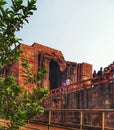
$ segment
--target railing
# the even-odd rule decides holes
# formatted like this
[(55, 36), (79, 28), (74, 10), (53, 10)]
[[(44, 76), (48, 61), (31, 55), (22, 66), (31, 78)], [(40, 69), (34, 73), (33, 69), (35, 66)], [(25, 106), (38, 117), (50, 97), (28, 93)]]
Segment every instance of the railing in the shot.
[(89, 78), (85, 80), (81, 81), (83, 82), (78, 83), (74, 83), (68, 86), (62, 87), (57, 88), (50, 90), (50, 96), (56, 95), (65, 94), (75, 91), (86, 89), (96, 86), (100, 85), (103, 84), (101, 85), (105, 84), (110, 83), (114, 81), (114, 76), (113, 78), (114, 72), (110, 72), (110, 73), (102, 75), (103, 76), (97, 76), (93, 78)]
[[(38, 117), (38, 119), (33, 120), (32, 123), (36, 123), (35, 122), (43, 124), (48, 126), (48, 130), (50, 130), (51, 127), (55, 127), (67, 129), (72, 130), (92, 130), (90, 129), (99, 130), (114, 130), (114, 110), (110, 109), (45, 109), (45, 111), (44, 116), (40, 117)], [(112, 124), (111, 124), (109, 120), (112, 120)], [(110, 117), (111, 115), (111, 119), (109, 119)]]

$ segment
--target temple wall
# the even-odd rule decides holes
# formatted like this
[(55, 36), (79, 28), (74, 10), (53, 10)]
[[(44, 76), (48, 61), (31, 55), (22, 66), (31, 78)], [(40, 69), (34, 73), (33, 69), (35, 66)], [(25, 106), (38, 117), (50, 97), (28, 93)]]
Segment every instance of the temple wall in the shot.
[[(83, 63), (79, 63), (67, 61), (66, 62), (61, 51), (51, 48), (42, 45), (37, 43), (34, 43), (32, 46), (21, 44), (19, 47), (20, 50), (23, 50), (23, 52), (20, 56), (21, 59), (24, 60), (28, 60), (28, 63), (32, 65), (31, 69), (33, 73), (37, 73), (42, 67), (43, 66), (45, 66), (47, 71), (46, 75), (44, 77), (41, 82), (38, 86), (40, 87), (44, 87), (49, 90), (52, 89), (60, 87), (63, 81), (67, 81), (66, 80), (69, 76), (73, 84), (74, 83), (82, 81), (82, 79), (87, 78), (89, 78), (92, 74), (92, 66), (91, 64)], [(26, 79), (23, 76), (23, 71), (24, 69), (21, 64), (21, 60), (10, 67), (10, 73), (18, 78), (18, 83), (25, 88), (26, 88), (25, 84), (24, 83)], [(33, 86), (31, 83), (29, 86)]]
[[(72, 92), (67, 94), (63, 94), (58, 96), (57, 95), (52, 97), (49, 99), (47, 99), (47, 105), (44, 100), (44, 106), (45, 108), (62, 109), (114, 109), (114, 84), (113, 82), (108, 84), (103, 85), (95, 86), (91, 88), (88, 88), (83, 90)], [(93, 113), (94, 114), (85, 113), (83, 116), (87, 118), (85, 120), (87, 124), (101, 125), (101, 114), (97, 114)], [(108, 113), (108, 111), (105, 115), (105, 125), (106, 127), (110, 127), (114, 128), (114, 113)], [(71, 121), (76, 120), (79, 121), (78, 116), (75, 117), (75, 113), (70, 114), (70, 113), (64, 115), (67, 117), (65, 117), (64, 120), (65, 121), (73, 122)], [(62, 120), (61, 118), (58, 120)], [(56, 117), (56, 114), (55, 115)]]
[[(66, 94), (62, 94), (58, 96), (53, 96), (52, 102), (53, 101), (57, 100), (56, 101), (55, 103), (58, 104), (59, 108), (80, 109), (113, 109), (114, 107), (114, 83), (108, 83), (110, 84), (101, 85), (86, 89), (85, 89), (78, 91), (73, 92)], [(64, 99), (64, 103), (63, 101)]]

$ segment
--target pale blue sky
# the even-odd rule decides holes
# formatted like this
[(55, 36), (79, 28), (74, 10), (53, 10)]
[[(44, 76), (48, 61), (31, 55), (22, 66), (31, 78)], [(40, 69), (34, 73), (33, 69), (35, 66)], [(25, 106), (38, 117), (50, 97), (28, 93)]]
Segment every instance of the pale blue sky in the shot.
[(114, 59), (114, 0), (38, 0), (37, 5), (37, 11), (33, 13), (35, 14), (29, 19), (29, 24), (26, 24), (22, 30), (17, 34), (17, 36), (23, 39), (23, 43), (30, 45), (31, 45), (35, 42), (60, 50), (61, 50), (64, 56), (65, 60), (70, 61), (79, 62), (77, 63), (86, 62), (92, 64), (93, 64), (93, 71), (94, 69), (98, 70), (101, 66), (104, 67), (109, 65)]

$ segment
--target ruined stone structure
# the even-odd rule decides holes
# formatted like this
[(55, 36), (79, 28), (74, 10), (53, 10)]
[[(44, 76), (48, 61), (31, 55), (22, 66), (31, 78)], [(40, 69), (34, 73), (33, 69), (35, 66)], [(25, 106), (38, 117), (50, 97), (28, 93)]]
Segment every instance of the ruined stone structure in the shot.
[[(72, 83), (77, 83), (81, 88), (81, 82), (84, 80), (92, 77), (92, 65), (87, 63), (79, 63), (67, 61), (65, 61), (64, 57), (61, 51), (52, 48), (36, 43), (35, 43), (31, 46), (22, 44), (18, 47), (25, 52), (21, 55), (21, 59), (26, 60), (27, 59), (32, 66), (31, 70), (35, 73), (43, 66), (45, 66), (47, 70), (48, 71), (39, 87), (45, 87), (50, 90), (56, 89), (61, 87), (61, 83), (69, 77), (71, 78)], [(89, 87), (85, 88), (82, 90), (68, 93), (66, 96), (66, 92), (64, 95), (63, 94), (60, 101), (59, 99), (55, 105), (54, 102), (61, 95), (53, 97), (52, 105), (47, 104), (48, 107), (52, 107), (54, 103), (54, 108), (82, 108), (86, 109), (99, 108), (114, 108), (114, 87), (113, 83), (108, 82), (110, 83), (98, 85), (92, 88), (90, 84)], [(18, 83), (24, 87), (26, 87), (23, 85), (24, 79), (22, 76), (23, 72), (23, 67), (21, 66), (21, 62), (17, 62), (9, 69), (9, 73), (12, 74), (17, 77), (18, 81)], [(87, 84), (83, 85), (86, 86), (86, 85)], [(67, 96), (67, 100), (66, 99)]]
[[(84, 78), (88, 78), (92, 76), (92, 65), (87, 63), (79, 63), (67, 61), (65, 61), (64, 57), (61, 51), (45, 46), (42, 45), (37, 43), (35, 43), (31, 46), (23, 44), (22, 43), (19, 47), (19, 49), (24, 51), (24, 53), (20, 55), (23, 60), (28, 60), (31, 65), (32, 63), (32, 70), (35, 74), (42, 66), (45, 66), (48, 72), (45, 76), (41, 84), (40, 85), (41, 87), (45, 87), (49, 89), (50, 90), (56, 88), (61, 87), (61, 83), (69, 77), (70, 77), (71, 81), (74, 82), (78, 82), (80, 83)], [(21, 65), (21, 62), (17, 62), (11, 67), (10, 72), (11, 74), (15, 75), (18, 79), (19, 84), (25, 87), (23, 84), (23, 76), (22, 78), (23, 69)]]
[[(25, 60), (27, 59), (32, 66), (31, 70), (35, 73), (37, 73), (42, 66), (46, 66), (47, 73), (39, 86), (40, 87), (44, 87), (50, 90), (51, 91), (54, 89), (61, 88), (61, 84), (63, 80), (64, 82), (69, 76), (74, 86), (75, 84), (74, 83), (78, 84), (79, 87), (83, 87), (84, 88), (83, 89), (75, 91), (71, 91), (68, 93), (66, 92), (64, 93), (51, 96), (46, 100), (45, 99), (44, 104), (43, 104), (45, 108), (72, 109), (113, 109), (114, 107), (114, 83), (112, 82), (107, 82), (106, 84), (102, 84), (91, 86), (91, 82), (85, 82), (88, 84), (83, 84), (83, 86), (82, 85), (82, 81), (88, 79), (92, 77), (92, 65), (87, 63), (79, 63), (67, 61), (65, 60), (63, 55), (61, 51), (52, 48), (36, 43), (35, 43), (31, 46), (23, 44), (21, 44), (18, 48), (24, 51), (24, 53), (20, 55), (21, 59)], [(17, 77), (18, 83), (24, 87), (26, 89), (23, 82), (24, 82), (24, 78), (22, 77), (23, 71), (23, 67), (21, 66), (21, 62), (19, 61), (12, 65), (13, 66), (9, 69), (9, 73), (12, 74)], [(105, 123), (114, 127), (114, 114), (111, 114), (111, 115), (107, 113), (106, 118), (108, 118), (107, 123)], [(74, 119), (79, 120), (77, 115), (76, 117), (75, 114), (71, 114), (73, 115), (66, 115), (66, 117), (64, 120), (68, 119), (70, 122), (70, 118), (67, 118), (69, 116), (73, 116)], [(97, 115), (95, 118), (91, 117), (93, 121), (97, 119)], [(63, 120), (60, 114), (60, 120)], [(87, 118), (86, 120), (90, 118), (87, 114)], [(54, 115), (57, 116), (58, 118), (58, 115)]]

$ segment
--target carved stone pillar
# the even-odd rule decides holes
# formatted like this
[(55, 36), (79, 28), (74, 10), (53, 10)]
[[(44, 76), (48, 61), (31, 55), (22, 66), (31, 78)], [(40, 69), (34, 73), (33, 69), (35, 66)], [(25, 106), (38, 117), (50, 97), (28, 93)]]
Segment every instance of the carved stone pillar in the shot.
[(43, 86), (44, 88), (49, 90), (50, 88), (49, 75), (49, 68), (50, 60), (49, 59), (45, 59), (44, 61), (44, 65), (46, 68), (47, 73), (45, 75), (43, 81)]

